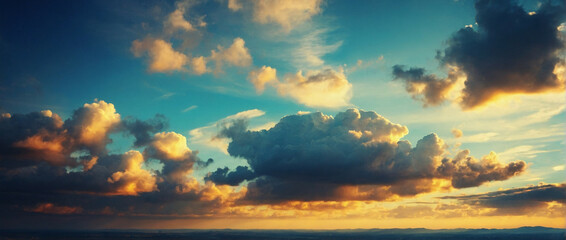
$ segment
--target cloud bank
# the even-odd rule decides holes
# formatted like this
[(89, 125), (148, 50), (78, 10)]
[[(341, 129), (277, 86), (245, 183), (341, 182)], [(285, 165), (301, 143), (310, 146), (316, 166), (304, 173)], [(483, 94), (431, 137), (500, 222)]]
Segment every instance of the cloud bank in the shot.
[[(492, 153), (480, 159), (469, 156), (469, 150), (462, 151), (452, 158), (448, 156), (446, 144), (435, 134), (424, 136), (414, 147), (407, 141), (400, 139), (408, 133), (407, 127), (392, 122), (374, 112), (367, 112), (356, 109), (350, 109), (333, 117), (325, 115), (321, 112), (286, 116), (270, 130), (253, 131), (247, 130), (246, 120), (235, 121), (233, 125), (222, 130), (220, 135), (231, 139), (228, 149), (230, 156), (245, 158), (258, 179), (248, 184), (247, 200), (260, 202), (297, 200), (306, 201), (339, 199), (344, 200), (383, 200), (401, 196), (409, 196), (443, 189), (473, 187), (491, 181), (501, 181), (521, 173), (526, 169), (526, 162), (517, 161), (506, 164), (499, 162), (496, 154)], [(225, 176), (227, 169), (210, 174)]]
[[(565, 44), (559, 30), (561, 24), (566, 18), (566, 6), (561, 0), (555, 4), (549, 1), (542, 3), (540, 7), (535, 14), (528, 13), (515, 1), (502, 1), (480, 0), (475, 3), (477, 29), (467, 26), (454, 33), (447, 41), (447, 47), (443, 50), (438, 52), (437, 58), (442, 66), (458, 69), (459, 74), (465, 75), (464, 87), (458, 91), (459, 97), (450, 100), (459, 102), (463, 109), (472, 109), (486, 104), (500, 96), (515, 94), (534, 94), (552, 91), (556, 92), (565, 90), (564, 75), (565, 62), (561, 54), (565, 49)], [(402, 66), (393, 66), (393, 73), (395, 78), (405, 80), (406, 90), (414, 97), (428, 105), (437, 105), (446, 100), (446, 94), (454, 83), (454, 75), (451, 71), (445, 79), (432, 75), (425, 75), (423, 68), (412, 68), (405, 71)]]

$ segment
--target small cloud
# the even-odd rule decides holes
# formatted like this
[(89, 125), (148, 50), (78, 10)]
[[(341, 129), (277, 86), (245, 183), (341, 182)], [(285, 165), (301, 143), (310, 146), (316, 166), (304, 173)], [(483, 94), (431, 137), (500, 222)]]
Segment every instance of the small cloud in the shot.
[(173, 49), (172, 44), (161, 39), (154, 39), (148, 37), (141, 41), (139, 40), (135, 40), (132, 42), (131, 51), (135, 57), (141, 57), (146, 54), (148, 58), (149, 62), (148, 70), (152, 72), (162, 72), (183, 71), (185, 70), (184, 66), (188, 61), (188, 57), (184, 54)]
[(243, 7), (241, 2), (238, 0), (228, 0), (228, 8), (233, 11), (239, 11)]
[(453, 130), (451, 131), (453, 135), (455, 138), (459, 138), (463, 136), (463, 134), (462, 130), (454, 128), (455, 129), (451, 129)]
[[(288, 32), (298, 25), (311, 19), (315, 15), (321, 12), (321, 7), (322, 0), (272, 0), (270, 1), (253, 1), (253, 19), (254, 21), (262, 24), (275, 23), (281, 26), (284, 31)], [(241, 7), (236, 0), (236, 2), (232, 2), (232, 7), (235, 8)], [(230, 0), (229, 2), (229, 9), (230, 7)]]
[(559, 166), (554, 166), (552, 169), (555, 171), (563, 171), (565, 169), (565, 165), (557, 165)]
[(191, 106), (186, 108), (181, 111), (182, 112), (184, 113), (192, 110), (197, 108), (199, 106), (195, 105), (193, 105)]

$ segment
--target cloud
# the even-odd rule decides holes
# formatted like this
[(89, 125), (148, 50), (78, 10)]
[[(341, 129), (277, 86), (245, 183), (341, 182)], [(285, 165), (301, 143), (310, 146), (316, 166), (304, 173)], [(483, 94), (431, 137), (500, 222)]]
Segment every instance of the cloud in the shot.
[(393, 74), (396, 80), (398, 79), (404, 81), (406, 91), (411, 94), (413, 98), (423, 102), (425, 107), (428, 106), (434, 106), (439, 105), (445, 101), (449, 96), (449, 95), (456, 85), (459, 77), (457, 72), (453, 71), (446, 79), (440, 79), (434, 75), (425, 75), (425, 70), (422, 68), (411, 68), (408, 70), (404, 70), (404, 66), (396, 65), (393, 68)]
[(207, 57), (203, 56), (193, 57), (188, 56), (181, 52), (176, 51), (172, 46), (172, 44), (164, 40), (147, 37), (143, 40), (133, 40), (131, 50), (135, 57), (142, 57), (147, 55), (149, 63), (148, 70), (151, 72), (162, 72), (167, 73), (175, 71), (187, 72), (186, 66), (190, 66), (191, 72), (196, 75), (202, 75), (211, 71), (207, 65), (210, 60), (215, 62), (214, 74), (219, 74), (223, 72), (222, 66), (227, 63), (233, 66), (244, 67), (251, 65), (252, 59), (248, 48), (245, 47), (245, 41), (241, 38), (235, 38), (232, 43), (228, 48), (218, 45), (216, 50), (211, 50), (211, 55)]
[(207, 25), (204, 21), (204, 16), (197, 18), (196, 25), (194, 25), (186, 19), (184, 15), (185, 15), (189, 8), (197, 2), (193, 1), (184, 0), (176, 2), (176, 8), (173, 12), (168, 15), (166, 19), (163, 23), (164, 27), (164, 31), (169, 34), (171, 34), (181, 30), (187, 32), (192, 32), (197, 30), (194, 26), (203, 27)]
[(182, 110), (181, 112), (186, 113), (184, 112), (188, 112), (197, 108), (199, 106), (195, 105), (192, 105)]
[(205, 57), (201, 56), (199, 57), (192, 58), (191, 62), (190, 62), (193, 73), (197, 75), (201, 75), (206, 73), (209, 71), (206, 65), (207, 64), (207, 60)]
[(248, 77), (250, 81), (254, 86), (256, 90), (257, 93), (260, 94), (265, 90), (265, 85), (268, 83), (277, 82), (276, 69), (268, 66), (263, 66), (262, 68), (255, 70), (254, 70), (250, 72)]
[(235, 171), (230, 172), (228, 167), (223, 168), (219, 168), (214, 172), (208, 173), (204, 180), (211, 181), (219, 185), (226, 185), (237, 186), (241, 183), (246, 180), (251, 180), (256, 178), (254, 172), (250, 170), (247, 166), (238, 166)]
[(292, 60), (295, 66), (300, 68), (311, 67), (318, 67), (323, 66), (324, 62), (321, 58), (326, 54), (334, 52), (342, 45), (343, 41), (338, 41), (331, 44), (327, 44), (325, 39), (326, 33), (330, 30), (326, 29), (318, 29), (310, 32), (301, 37), (298, 43), (299, 47), (293, 50), (293, 58)]
[(491, 208), (495, 210), (487, 214), (492, 215), (534, 215), (542, 213), (559, 216), (563, 216), (566, 212), (565, 203), (566, 205), (566, 184), (540, 184), (538, 185), (497, 191), (480, 194), (459, 196), (452, 196), (442, 197), (445, 199), (453, 199), (457, 200), (461, 203), (470, 205), (477, 208)]
[(144, 159), (140, 152), (131, 150), (125, 153), (122, 160), (120, 168), (124, 170), (115, 172), (108, 179), (108, 183), (119, 185), (115, 194), (124, 195), (137, 195), (142, 192), (151, 192), (157, 190), (156, 179), (150, 172), (142, 168), (142, 166)]
[(462, 130), (455, 128), (451, 130), (452, 133), (455, 138), (460, 138), (464, 135), (463, 134)]
[(193, 129), (189, 131), (190, 139), (192, 143), (201, 144), (218, 149), (227, 155), (228, 141), (223, 138), (219, 138), (217, 135), (218, 131), (224, 127), (231, 126), (233, 120), (242, 119), (250, 119), (258, 117), (265, 115), (265, 112), (258, 109), (251, 109), (234, 114), (226, 117), (206, 126), (198, 128)]
[[(75, 110), (71, 118), (64, 121), (56, 114), (48, 110), (26, 114), (16, 114), (0, 118), (0, 129), (3, 133), (0, 139), (2, 145), (0, 153), (0, 165), (8, 164), (3, 167), (18, 167), (36, 164), (43, 161), (55, 166), (77, 166), (80, 161), (75, 157), (71, 157), (71, 153), (78, 151), (88, 151), (89, 154), (96, 155), (106, 154), (106, 145), (110, 143), (109, 134), (121, 130), (121, 117), (116, 111), (113, 104), (102, 101), (96, 101)], [(10, 161), (18, 158), (19, 161)]]
[(65, 206), (59, 206), (55, 205), (52, 203), (43, 203), (33, 208), (27, 208), (26, 211), (31, 212), (47, 214), (67, 215), (70, 214), (78, 214), (82, 213), (83, 209), (79, 207)]
[(108, 137), (109, 133), (115, 130), (119, 127), (120, 117), (112, 103), (107, 103), (104, 101), (97, 101), (90, 104), (86, 103), (80, 108), (74, 112), (72, 118), (65, 122), (65, 127), (69, 130), (69, 134), (77, 140), (78, 144), (84, 146), (92, 152), (97, 153), (104, 151), (105, 146), (110, 142)]
[(210, 58), (216, 62), (216, 68), (215, 72), (218, 73), (222, 72), (221, 67), (225, 62), (235, 66), (243, 67), (251, 65), (252, 61), (252, 58), (248, 50), (245, 46), (245, 41), (241, 38), (235, 38), (231, 46), (227, 49), (219, 45), (216, 50), (212, 50)]
[(181, 161), (185, 159), (189, 158), (192, 152), (188, 147), (186, 138), (182, 135), (174, 132), (162, 132), (154, 135), (149, 147), (146, 150), (148, 155), (155, 158), (160, 159), (165, 159), (175, 161)]
[(288, 32), (298, 25), (311, 19), (315, 15), (321, 12), (321, 6), (322, 0), (284, 0), (262, 1), (256, 0), (252, 2), (253, 4), (253, 19), (254, 21), (262, 24), (273, 23), (280, 25), (284, 31)]
[(265, 85), (268, 83), (277, 89), (278, 94), (282, 96), (287, 96), (294, 99), (300, 103), (312, 107), (321, 107), (332, 108), (349, 105), (349, 101), (352, 96), (352, 84), (346, 78), (341, 67), (338, 72), (330, 68), (319, 71), (308, 71), (305, 76), (301, 70), (294, 74), (286, 74), (283, 83), (279, 81), (276, 74), (276, 69), (268, 66), (263, 66), (262, 68), (251, 71), (248, 78), (255, 88), (257, 93), (260, 94), (265, 90)]
[(188, 63), (189, 59), (186, 55), (173, 49), (172, 44), (161, 39), (154, 39), (148, 37), (141, 41), (139, 40), (133, 40), (131, 50), (135, 57), (141, 57), (147, 53), (149, 60), (149, 65), (148, 70), (152, 72), (164, 72), (181, 71), (185, 71), (184, 65)]
[[(471, 109), (485, 105), (501, 96), (513, 94), (533, 94), (554, 91), (564, 91), (564, 74), (565, 62), (559, 53), (566, 48), (558, 29), (561, 23), (566, 17), (566, 6), (561, 2), (553, 6), (551, 2), (546, 2), (541, 5), (536, 14), (528, 14), (516, 1), (498, 1), (480, 0), (475, 3), (478, 30), (467, 27), (461, 29), (448, 39), (446, 48), (438, 53), (437, 58), (443, 66), (456, 67), (466, 78), (463, 88), (460, 92), (460, 96), (451, 100), (458, 101), (463, 109)], [(453, 82), (450, 72), (448, 77), (444, 79), (438, 78), (432, 75), (424, 75), (424, 69), (412, 69), (408, 71), (400, 71), (397, 65), (393, 70), (395, 77), (405, 80), (408, 92), (414, 95), (425, 95), (421, 100), (432, 105), (442, 103), (446, 98), (437, 92), (446, 88)], [(424, 91), (419, 91), (412, 87), (416, 83), (424, 84)]]
[(284, 81), (277, 85), (277, 90), (280, 95), (284, 96), (288, 96), (300, 103), (310, 107), (325, 107), (329, 108), (347, 106), (352, 96), (352, 85), (347, 79), (342, 69), (338, 71), (331, 69), (326, 69), (319, 71), (308, 71), (304, 76), (302, 71), (299, 71), (295, 74), (288, 74), (284, 77)]
[[(163, 128), (166, 121), (159, 115), (145, 122), (128, 116), (122, 121), (113, 104), (103, 101), (97, 101), (84, 105), (76, 110), (70, 118), (64, 121), (56, 114), (50, 111), (45, 111), (23, 114), (6, 115), (0, 118), (0, 180), (1, 206), (6, 216), (19, 217), (24, 211), (39, 214), (61, 215), (78, 214), (85, 216), (118, 215), (124, 216), (192, 214), (203, 215), (223, 208), (245, 194), (246, 189), (241, 187), (238, 191), (228, 186), (216, 186), (213, 182), (201, 183), (191, 175), (195, 162), (199, 167), (205, 167), (214, 160), (203, 161), (188, 147), (185, 136), (174, 132), (158, 132), (149, 137), (148, 135)], [(121, 154), (111, 154), (106, 147), (112, 140), (108, 137), (113, 133), (132, 134), (135, 138), (135, 146), (144, 150), (131, 150)], [(254, 110), (237, 116), (258, 115)]]
[(325, 115), (321, 112), (286, 116), (270, 130), (254, 131), (247, 130), (246, 121), (241, 120), (222, 130), (220, 136), (232, 139), (227, 149), (231, 156), (244, 158), (258, 178), (248, 184), (247, 199), (261, 201), (278, 201), (301, 200), (308, 201), (338, 199), (343, 200), (381, 200), (399, 196), (407, 196), (445, 189), (478, 186), (489, 181), (501, 181), (524, 171), (526, 167), (525, 161), (517, 161), (506, 164), (500, 163), (494, 153), (477, 160), (469, 156), (469, 151), (465, 150), (452, 159), (447, 156), (446, 144), (435, 133), (421, 138), (413, 148), (408, 141), (400, 139), (408, 133), (407, 127), (392, 122), (374, 112), (366, 112), (355, 109), (351, 109), (337, 114), (335, 117)]
[(169, 124), (165, 116), (160, 114), (156, 114), (154, 118), (144, 121), (131, 117), (127, 117), (121, 122), (123, 130), (125, 130), (131, 135), (135, 137), (134, 147), (138, 147), (147, 145), (151, 141), (152, 135), (150, 135), (164, 130), (168, 128)]
[(192, 26), (192, 24), (185, 19), (183, 15), (184, 15), (185, 11), (184, 9), (180, 9), (178, 8), (168, 16), (166, 21), (164, 23), (165, 27), (169, 30), (166, 30), (171, 32), (180, 29), (186, 31), (193, 31), (197, 30)]
[(228, 8), (233, 11), (237, 11), (243, 8), (242, 3), (238, 0), (228, 0)]

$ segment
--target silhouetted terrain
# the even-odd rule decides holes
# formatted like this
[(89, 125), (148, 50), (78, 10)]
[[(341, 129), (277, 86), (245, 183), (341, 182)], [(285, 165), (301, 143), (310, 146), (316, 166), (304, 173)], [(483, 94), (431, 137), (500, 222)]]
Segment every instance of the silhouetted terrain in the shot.
[(377, 239), (381, 240), (400, 239), (406, 240), (415, 239), (432, 239), (436, 240), (451, 239), (511, 239), (515, 240), (530, 239), (544, 240), (548, 239), (557, 240), (566, 239), (566, 229), (561, 229), (538, 227), (523, 227), (515, 229), (456, 229), (432, 230), (419, 228), (415, 229), (363, 229), (341, 230), (231, 230), (114, 230), (79, 231), (27, 231), (9, 230), (0, 231), (0, 239), (86, 239), (90, 240), (101, 239), (218, 239), (331, 239)]

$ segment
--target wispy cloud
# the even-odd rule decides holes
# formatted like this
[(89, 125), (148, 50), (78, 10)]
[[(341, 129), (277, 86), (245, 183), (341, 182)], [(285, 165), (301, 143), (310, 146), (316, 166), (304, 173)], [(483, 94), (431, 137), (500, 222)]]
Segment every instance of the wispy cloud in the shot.
[(191, 106), (190, 106), (182, 110), (183, 111), (180, 111), (184, 113), (195, 109), (199, 106), (196, 105), (193, 105)]

